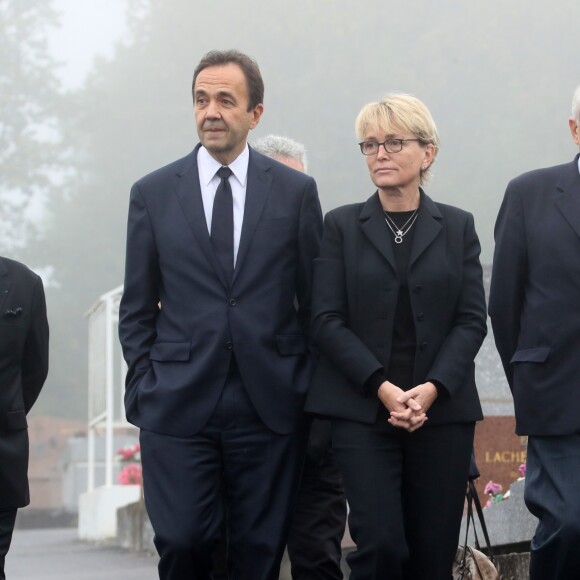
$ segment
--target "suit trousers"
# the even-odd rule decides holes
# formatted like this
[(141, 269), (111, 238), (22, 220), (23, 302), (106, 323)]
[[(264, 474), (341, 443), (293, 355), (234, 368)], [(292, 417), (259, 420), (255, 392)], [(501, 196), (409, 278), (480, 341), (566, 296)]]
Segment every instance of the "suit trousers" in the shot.
[(5, 580), (5, 558), (8, 552), (11, 542), (17, 511), (17, 509), (4, 509), (0, 508), (0, 580)]
[(291, 564), (292, 580), (342, 580), (341, 563), (341, 543), (345, 528), (347, 511), (346, 502), (342, 480), (335, 455), (330, 445), (330, 421), (314, 419), (311, 428), (304, 467), (292, 517), (288, 539), (288, 552)]
[(160, 557), (159, 574), (161, 580), (210, 580), (212, 572), (212, 557), (226, 515), (228, 577), (232, 580), (278, 580), (280, 562), (283, 555), (290, 516), (302, 466), (306, 438), (303, 426), (297, 426), (296, 432), (286, 435), (275, 434), (265, 426), (255, 411), (234, 362), (217, 405), (207, 425), (197, 434), (183, 439), (142, 430), (140, 434), (145, 502), (155, 535), (154, 541)]
[(531, 543), (530, 580), (578, 580), (580, 576), (580, 434), (560, 436), (528, 436), (525, 488), (525, 502), (530, 512), (540, 520)]
[(333, 420), (333, 446), (336, 452), (350, 508), (349, 529), (358, 548), (346, 557), (351, 570), (350, 580), (450, 580), (452, 563), (457, 548), (474, 435), (474, 423), (463, 423), (423, 427), (412, 433), (394, 427), (387, 423), (388, 413), (382, 407), (374, 425), (344, 420)]

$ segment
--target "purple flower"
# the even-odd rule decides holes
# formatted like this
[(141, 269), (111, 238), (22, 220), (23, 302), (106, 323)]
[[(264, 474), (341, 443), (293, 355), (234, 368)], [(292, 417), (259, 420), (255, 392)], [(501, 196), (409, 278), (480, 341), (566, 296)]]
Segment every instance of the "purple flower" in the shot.
[(486, 485), (484, 489), (484, 493), (493, 497), (494, 496), (498, 495), (502, 491), (502, 487), (500, 483), (496, 483), (490, 480)]

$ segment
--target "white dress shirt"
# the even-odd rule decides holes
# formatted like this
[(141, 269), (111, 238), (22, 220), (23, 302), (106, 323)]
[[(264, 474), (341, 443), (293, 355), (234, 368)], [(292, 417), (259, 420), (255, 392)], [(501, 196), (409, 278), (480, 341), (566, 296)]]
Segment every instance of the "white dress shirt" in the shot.
[[(228, 166), (232, 172), (229, 178), (233, 199), (234, 241), (234, 266), (236, 262), (243, 221), (246, 192), (249, 157), (249, 149), (247, 143), (241, 154)], [(223, 165), (212, 157), (205, 147), (201, 146), (198, 151), (197, 157), (198, 169), (204, 211), (209, 234), (211, 231), (211, 225), (214, 199), (220, 180), (217, 172)]]

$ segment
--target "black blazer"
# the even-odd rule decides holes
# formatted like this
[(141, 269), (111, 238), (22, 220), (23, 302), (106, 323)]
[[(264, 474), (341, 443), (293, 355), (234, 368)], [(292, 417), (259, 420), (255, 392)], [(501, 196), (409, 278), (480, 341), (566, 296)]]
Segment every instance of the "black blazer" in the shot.
[(554, 435), (580, 433), (580, 176), (577, 155), (572, 163), (530, 172), (515, 178), (508, 185), (495, 227), (495, 248), (489, 308), (495, 341), (514, 397), (517, 434)]
[[(311, 412), (370, 423), (375, 420), (380, 402), (376, 393), (366, 393), (363, 387), (372, 374), (381, 369), (388, 370), (395, 310), (398, 298), (399, 284), (390, 232), (387, 228), (379, 198), (376, 192), (367, 202), (341, 207), (327, 214), (320, 256), (315, 262), (315, 276), (313, 296), (313, 338), (322, 355), (316, 369), (306, 408)], [(429, 425), (483, 419), (474, 378), (474, 359), (486, 334), (486, 313), (481, 266), (479, 260), (480, 247), (471, 214), (456, 208), (434, 202), (422, 192), (420, 210), (416, 221), (408, 277), (410, 296), (415, 323), (417, 345), (414, 372), (415, 385), (430, 380), (439, 381), (445, 389), (429, 411)]]
[(0, 509), (21, 507), (29, 504), (29, 495), (27, 474), (29, 449), (26, 414), (30, 411), (40, 392), (48, 373), (48, 346), (49, 334), (44, 293), (41, 279), (24, 265), (0, 256)]
[(127, 419), (139, 427), (159, 433), (180, 436), (194, 435), (206, 424), (219, 398), (234, 353), (246, 389), (262, 421), (275, 433), (288, 433), (297, 428), (314, 363), (306, 340), (310, 311), (313, 258), (317, 257), (322, 228), (322, 218), (315, 180), (250, 149), (245, 210), (240, 243), (231, 290), (226, 283), (212, 248), (203, 208), (197, 166), (197, 147), (191, 154), (141, 179), (132, 188), (129, 212), (124, 294), (120, 306), (119, 332), (128, 369), (125, 400)]

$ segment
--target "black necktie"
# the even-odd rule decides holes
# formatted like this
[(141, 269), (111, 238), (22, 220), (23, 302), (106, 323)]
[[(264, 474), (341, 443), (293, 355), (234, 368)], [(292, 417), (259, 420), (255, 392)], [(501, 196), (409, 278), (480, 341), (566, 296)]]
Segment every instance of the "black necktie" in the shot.
[(228, 284), (232, 281), (234, 265), (234, 235), (233, 212), (233, 200), (231, 187), (229, 181), (229, 177), (232, 172), (229, 167), (224, 166), (219, 169), (217, 173), (221, 180), (216, 192), (214, 200), (211, 227), (211, 240), (215, 254), (219, 262)]

